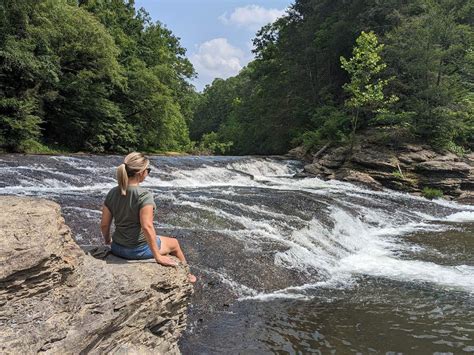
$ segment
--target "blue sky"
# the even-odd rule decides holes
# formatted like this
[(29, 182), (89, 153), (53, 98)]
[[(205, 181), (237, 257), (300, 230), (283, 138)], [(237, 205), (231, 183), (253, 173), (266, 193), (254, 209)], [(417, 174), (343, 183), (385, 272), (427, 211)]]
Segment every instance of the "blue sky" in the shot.
[(253, 57), (251, 51), (252, 45), (251, 41), (258, 29), (263, 25), (274, 20), (283, 14), (285, 10), (293, 1), (287, 0), (264, 0), (258, 1), (218, 0), (135, 0), (135, 5), (137, 9), (141, 7), (145, 8), (154, 21), (159, 21), (167, 26), (180, 39), (181, 45), (187, 49), (187, 55), (193, 64), (199, 76), (193, 83), (198, 90), (202, 90), (205, 85), (211, 83), (213, 79), (217, 77), (226, 78), (237, 74)]

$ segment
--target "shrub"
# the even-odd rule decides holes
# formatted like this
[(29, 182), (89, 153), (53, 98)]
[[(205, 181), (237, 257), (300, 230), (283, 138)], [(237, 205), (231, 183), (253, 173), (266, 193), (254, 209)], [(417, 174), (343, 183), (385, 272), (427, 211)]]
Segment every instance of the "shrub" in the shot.
[(219, 135), (215, 132), (211, 132), (203, 135), (198, 149), (202, 152), (208, 152), (212, 154), (225, 154), (229, 151), (233, 144), (231, 141), (227, 142), (223, 142), (219, 141)]
[(422, 191), (423, 198), (424, 197), (430, 199), (439, 198), (443, 197), (443, 191), (435, 188), (425, 187), (424, 187)]
[(448, 150), (453, 153), (460, 157), (461, 157), (465, 156), (466, 152), (466, 150), (461, 146), (453, 142), (449, 142), (446, 147), (447, 149)]
[(60, 152), (59, 151), (51, 148), (33, 139), (28, 139), (21, 142), (18, 147), (18, 151), (23, 153), (36, 154), (57, 154)]

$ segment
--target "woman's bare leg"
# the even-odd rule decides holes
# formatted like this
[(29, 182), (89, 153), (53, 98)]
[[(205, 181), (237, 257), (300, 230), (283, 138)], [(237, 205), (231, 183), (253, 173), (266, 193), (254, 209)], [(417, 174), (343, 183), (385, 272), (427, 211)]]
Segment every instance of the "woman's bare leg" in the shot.
[[(165, 255), (170, 254), (178, 258), (183, 264), (187, 264), (184, 254), (177, 239), (169, 237), (160, 236), (161, 245), (160, 249), (160, 253), (161, 255)], [(192, 283), (196, 281), (196, 277), (194, 275), (190, 274), (189, 275), (189, 279)]]
[(180, 261), (186, 264), (186, 260), (178, 241), (175, 238), (160, 236), (161, 245), (160, 249), (160, 253), (161, 255), (165, 255), (170, 254), (177, 257)]

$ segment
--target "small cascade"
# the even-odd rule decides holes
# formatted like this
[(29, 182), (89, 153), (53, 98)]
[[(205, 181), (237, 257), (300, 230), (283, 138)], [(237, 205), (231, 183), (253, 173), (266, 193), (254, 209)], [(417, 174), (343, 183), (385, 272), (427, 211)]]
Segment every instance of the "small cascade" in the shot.
[[(169, 221), (158, 221), (158, 226), (218, 233), (253, 250), (266, 250), (269, 245), (274, 248), (273, 259), (275, 266), (301, 273), (308, 282), (301, 286), (304, 294), (307, 288), (324, 285), (351, 286), (355, 279), (361, 275), (384, 277), (395, 280), (429, 282), (441, 286), (456, 287), (474, 292), (474, 274), (472, 268), (466, 265), (449, 266), (404, 257), (409, 252), (416, 256), (416, 249), (424, 247), (404, 242), (404, 235), (422, 232), (436, 233), (474, 221), (474, 208), (446, 201), (432, 201), (393, 191), (371, 191), (352, 184), (315, 178), (296, 179), (292, 177), (301, 169), (301, 164), (295, 161), (253, 157), (231, 158), (185, 157), (179, 165), (179, 159), (152, 157), (154, 169), (143, 185), (153, 191), (159, 206), (170, 206)], [(80, 236), (86, 235), (100, 217), (100, 204), (107, 191), (115, 185), (115, 168), (122, 158), (114, 156), (79, 156), (75, 157), (57, 156), (27, 157), (24, 161), (16, 162), (15, 157), (6, 155), (0, 160), (2, 183), (0, 194), (9, 194), (48, 197), (60, 201), (73, 224), (81, 225)], [(229, 281), (232, 277), (227, 274), (221, 276), (236, 288), (238, 281)], [(285, 294), (285, 290), (266, 290), (281, 297)], [(291, 285), (288, 297), (294, 297), (297, 286)], [(255, 291), (254, 295), (244, 294), (248, 296), (262, 297), (262, 293)], [(242, 290), (254, 289), (242, 283)]]

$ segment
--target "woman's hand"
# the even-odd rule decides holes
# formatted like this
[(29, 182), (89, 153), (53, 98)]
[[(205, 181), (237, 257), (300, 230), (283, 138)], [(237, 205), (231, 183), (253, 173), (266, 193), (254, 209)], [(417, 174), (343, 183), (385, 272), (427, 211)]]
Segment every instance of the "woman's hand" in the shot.
[(175, 262), (172, 258), (171, 258), (167, 256), (161, 256), (155, 261), (160, 264), (166, 266), (177, 266), (176, 260)]

